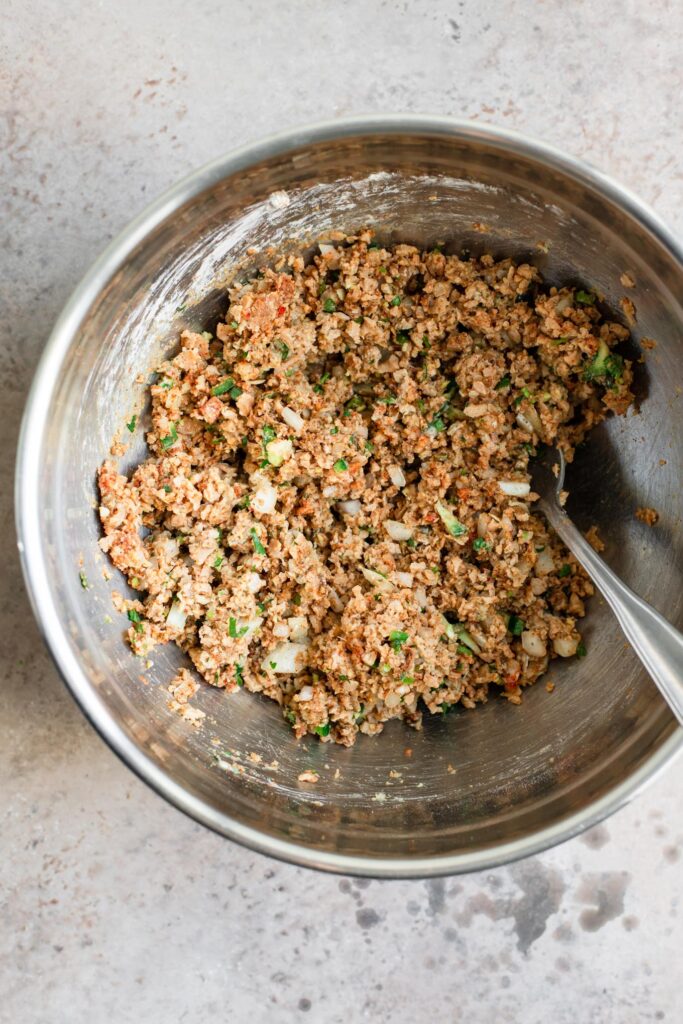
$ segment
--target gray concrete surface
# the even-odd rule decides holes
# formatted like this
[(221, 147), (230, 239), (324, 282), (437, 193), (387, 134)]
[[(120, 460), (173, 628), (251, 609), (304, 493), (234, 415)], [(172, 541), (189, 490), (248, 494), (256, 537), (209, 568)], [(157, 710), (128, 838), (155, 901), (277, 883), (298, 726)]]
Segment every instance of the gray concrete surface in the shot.
[(392, 1022), (608, 1024), (680, 1020), (683, 807), (681, 763), (672, 767), (629, 807), (579, 840), (517, 865), (484, 874), (429, 882), (368, 882), (317, 875), (253, 855), (197, 827), (148, 791), (105, 748), (68, 697), (41, 645), (22, 587), (11, 528), (11, 480), (15, 441), (25, 392), (51, 323), (72, 287), (104, 244), (155, 194), (191, 169), (230, 147), (297, 123), (353, 113), (392, 111), (441, 112), (497, 123), (538, 135), (608, 170), (644, 197), (678, 230), (683, 232), (681, 74), (682, 15), (675, 0), (576, 2), (520, 0), (299, 2), (136, 0), (87, 4), (72, 0), (4, 0), (0, 14), (0, 310), (3, 417), (1, 520), (7, 529), (0, 594), (0, 649), (3, 683), (0, 717), (0, 1021), (14, 1024), (223, 1022)]

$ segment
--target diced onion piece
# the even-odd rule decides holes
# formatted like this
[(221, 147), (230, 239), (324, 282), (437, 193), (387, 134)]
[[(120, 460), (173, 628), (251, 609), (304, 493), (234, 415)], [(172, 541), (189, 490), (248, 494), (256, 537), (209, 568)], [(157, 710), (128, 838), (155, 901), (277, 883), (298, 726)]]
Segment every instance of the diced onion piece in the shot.
[(171, 627), (182, 630), (185, 627), (187, 615), (182, 609), (180, 603), (175, 600), (172, 604), (166, 619), (166, 624)]
[(444, 631), (449, 640), (456, 639), (464, 645), (470, 648), (476, 654), (480, 654), (481, 650), (478, 644), (472, 637), (463, 624), (459, 623), (451, 623), (442, 615), (442, 619), (444, 626)]
[(507, 495), (517, 497), (524, 497), (530, 493), (530, 485), (528, 482), (507, 480), (502, 480), (498, 482), (499, 489)]
[(353, 500), (346, 500), (337, 502), (337, 506), (344, 514), (355, 516), (360, 512), (361, 504), (359, 500), (351, 499)]
[(250, 503), (252, 509), (259, 514), (270, 514), (275, 511), (278, 493), (275, 487), (268, 480), (261, 480), (253, 496)]
[(553, 648), (558, 655), (565, 658), (574, 656), (578, 648), (578, 639), (569, 637), (558, 637), (553, 640)]
[(383, 592), (389, 592), (395, 589), (393, 584), (380, 573), (364, 566), (360, 566), (360, 570), (364, 577), (378, 589)]
[(263, 622), (264, 621), (262, 617), (256, 617), (252, 619), (248, 619), (238, 618), (236, 621), (236, 629), (239, 634), (245, 628), (247, 632), (243, 636), (249, 636), (259, 629)]
[(309, 684), (305, 684), (299, 691), (297, 695), (297, 699), (301, 702), (306, 702), (310, 701), (313, 697), (313, 687)]
[(414, 593), (415, 600), (419, 608), (423, 609), (427, 606), (428, 602), (426, 591), (423, 587), (415, 588)]
[(536, 433), (539, 437), (543, 437), (543, 428), (538, 414), (534, 408), (529, 409), (517, 412), (516, 421), (520, 427), (530, 433)]
[(532, 658), (542, 658), (546, 656), (547, 651), (546, 646), (542, 639), (534, 631), (524, 630), (521, 635), (521, 642), (523, 650)]
[(268, 461), (272, 466), (277, 467), (292, 456), (293, 446), (291, 441), (287, 439), (275, 440), (268, 443), (265, 449)]
[(400, 585), (405, 587), (412, 588), (413, 582), (413, 574), (408, 572), (402, 572), (398, 571), (394, 573), (394, 578)]
[(401, 696), (397, 693), (391, 692), (385, 697), (384, 702), (385, 706), (389, 708), (397, 707), (401, 702)]
[(406, 478), (401, 468), (397, 465), (393, 465), (388, 468), (388, 474), (393, 484), (399, 488), (403, 488), (406, 484)]
[(553, 572), (555, 568), (555, 566), (552, 554), (549, 548), (545, 547), (542, 551), (538, 553), (535, 565), (535, 570), (538, 575), (547, 575)]
[(308, 636), (308, 621), (306, 616), (292, 616), (287, 621), (288, 630), (291, 640), (303, 643), (307, 642)]
[(289, 636), (289, 629), (286, 623), (282, 622), (283, 623), (277, 623), (273, 628), (273, 635), (279, 638), (284, 638)]
[(559, 298), (555, 305), (554, 310), (555, 314), (561, 313), (572, 307), (573, 304), (571, 296), (564, 295)]
[(466, 543), (468, 536), (468, 529), (454, 516), (452, 511), (440, 501), (435, 502), (435, 508), (450, 535), (460, 544)]
[(326, 254), (335, 251), (335, 246), (331, 244), (322, 242), (317, 244), (322, 255), (326, 255)]
[(250, 593), (255, 594), (261, 589), (265, 582), (255, 571), (250, 571), (247, 575), (247, 587)]
[(283, 674), (299, 673), (305, 666), (305, 655), (309, 645), (303, 642), (284, 642), (276, 646), (263, 660), (261, 667), (264, 671), (271, 670), (276, 673)]
[(413, 530), (401, 522), (389, 519), (385, 521), (384, 526), (391, 539), (397, 541), (409, 540), (413, 535)]
[(290, 408), (285, 406), (281, 412), (282, 420), (298, 434), (302, 431), (305, 424), (304, 419), (295, 411)]

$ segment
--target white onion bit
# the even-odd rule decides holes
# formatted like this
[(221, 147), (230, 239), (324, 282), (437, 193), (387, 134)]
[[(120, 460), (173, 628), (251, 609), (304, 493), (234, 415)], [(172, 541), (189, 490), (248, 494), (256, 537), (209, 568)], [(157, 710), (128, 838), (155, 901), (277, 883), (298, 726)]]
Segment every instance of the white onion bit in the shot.
[(405, 476), (401, 468), (397, 465), (393, 465), (388, 468), (388, 474), (392, 482), (396, 487), (401, 488), (405, 486), (406, 482)]
[(546, 645), (538, 635), (532, 631), (524, 630), (521, 635), (521, 642), (523, 650), (532, 658), (541, 658), (546, 656)]
[(264, 480), (259, 483), (258, 487), (251, 500), (251, 506), (258, 514), (272, 514), (275, 510), (278, 495), (276, 488), (268, 481)]
[(305, 656), (309, 643), (297, 642), (285, 642), (276, 646), (263, 660), (261, 667), (264, 671), (271, 670), (276, 673), (283, 674), (291, 674), (300, 672), (305, 666)]
[(295, 411), (288, 407), (283, 407), (281, 414), (283, 421), (289, 426), (298, 434), (302, 431), (305, 424), (304, 419)]
[(307, 684), (302, 687), (296, 696), (300, 702), (305, 702), (310, 701), (313, 697), (313, 687)]
[(166, 619), (166, 624), (172, 628), (180, 629), (180, 630), (184, 629), (186, 623), (187, 615), (182, 609), (180, 603), (175, 600), (172, 604)]
[(503, 480), (497, 484), (502, 492), (510, 496), (523, 497), (530, 493), (530, 484), (522, 481), (515, 481)]
[(398, 571), (394, 573), (395, 580), (402, 586), (409, 588), (412, 588), (413, 582), (413, 576), (411, 573)]
[(384, 526), (391, 539), (397, 541), (409, 540), (413, 535), (413, 530), (401, 522), (389, 519), (389, 520), (385, 521)]
[(551, 552), (546, 546), (542, 551), (537, 554), (537, 558), (535, 566), (536, 573), (540, 575), (547, 575), (553, 572), (555, 568), (553, 557)]
[(360, 570), (364, 577), (379, 590), (385, 592), (391, 592), (394, 588), (394, 584), (392, 583), (381, 574), (364, 566), (360, 566)]
[(351, 499), (353, 500), (346, 500), (337, 502), (337, 506), (344, 514), (355, 516), (360, 512), (361, 504), (359, 500)]
[(553, 640), (553, 648), (558, 655), (565, 658), (575, 656), (578, 646), (578, 640), (570, 637), (558, 637)]

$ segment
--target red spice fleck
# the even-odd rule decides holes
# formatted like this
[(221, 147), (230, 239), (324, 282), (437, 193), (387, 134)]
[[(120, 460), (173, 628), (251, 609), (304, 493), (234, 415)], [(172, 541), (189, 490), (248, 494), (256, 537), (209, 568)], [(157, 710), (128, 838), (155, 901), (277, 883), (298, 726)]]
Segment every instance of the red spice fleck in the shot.
[(280, 316), (285, 315), (283, 314), (287, 311), (286, 310), (285, 306), (279, 306), (277, 311), (277, 315)]

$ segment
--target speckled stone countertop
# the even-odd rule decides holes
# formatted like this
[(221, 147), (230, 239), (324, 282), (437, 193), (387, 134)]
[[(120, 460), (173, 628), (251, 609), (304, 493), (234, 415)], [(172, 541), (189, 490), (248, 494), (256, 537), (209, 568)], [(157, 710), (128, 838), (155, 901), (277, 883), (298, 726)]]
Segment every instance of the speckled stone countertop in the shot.
[(0, 755), (0, 1021), (4, 1024), (167, 1024), (215, 1021), (256, 1024), (391, 1022), (607, 1024), (681, 1020), (683, 767), (679, 760), (627, 809), (581, 838), (533, 859), (480, 875), (430, 881), (382, 882), (324, 876), (267, 860), (205, 831), (165, 804), (119, 763), (85, 721), (60, 682), (42, 646), (24, 594), (9, 529), (14, 450), (25, 393), (50, 326), (71, 289), (107, 241), (158, 192), (195, 167), (229, 148), (297, 123), (355, 113), (398, 111), (444, 113), (494, 122), (537, 135), (613, 173), (683, 232), (681, 64), (683, 20), (674, 0), (554, 3), (550, 0), (432, 0), (430, 4), (367, 0), (308, 2), (130, 0), (86, 5), (76, 0), (4, 0), (0, 52), (1, 344), (4, 442), (0, 447), (2, 520), (8, 525), (0, 594), (3, 686)]

